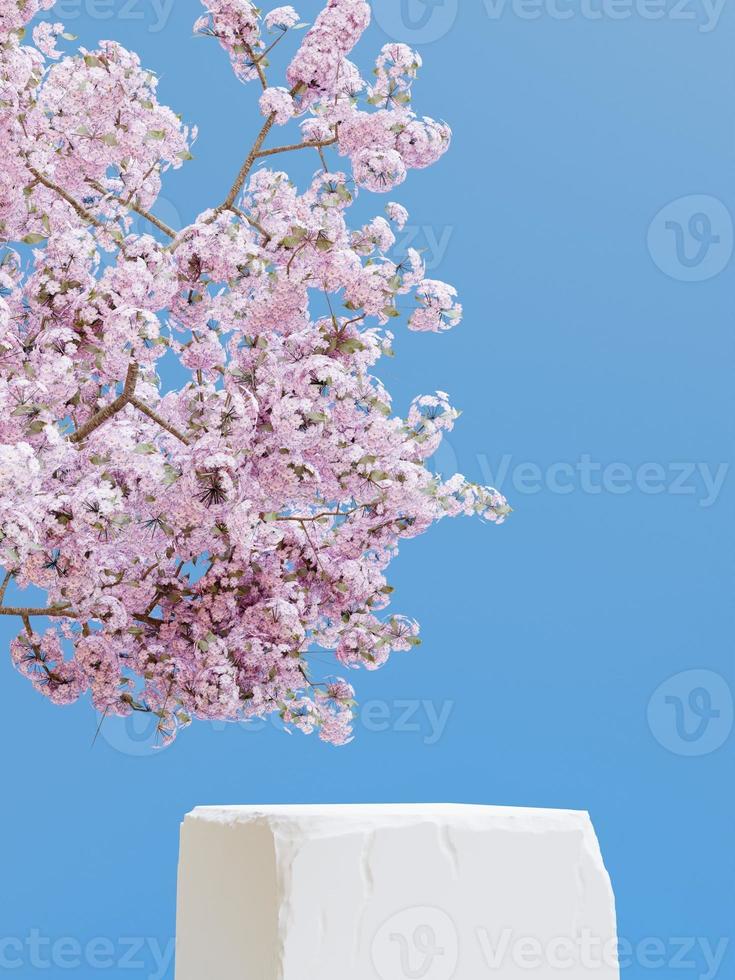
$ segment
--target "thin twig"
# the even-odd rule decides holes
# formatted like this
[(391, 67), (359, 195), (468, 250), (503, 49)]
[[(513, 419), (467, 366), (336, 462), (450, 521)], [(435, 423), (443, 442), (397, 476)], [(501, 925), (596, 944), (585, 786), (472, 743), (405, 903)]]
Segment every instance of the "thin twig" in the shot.
[(16, 571), (12, 570), (7, 572), (1, 585), (0, 586), (0, 606), (2, 606), (7, 589)]
[(169, 237), (175, 239), (178, 233), (167, 225), (153, 214), (145, 209), (134, 203), (129, 199), (126, 201), (107, 189), (100, 182), (93, 180), (88, 180), (89, 185), (105, 196), (111, 198), (127, 209), (133, 211), (151, 223)]
[(240, 209), (233, 205), (229, 209), (239, 217), (247, 222), (264, 236), (264, 244), (266, 244), (272, 239), (272, 235), (255, 219)]
[(104, 223), (99, 220), (87, 210), (61, 187), (57, 184), (47, 178), (32, 166), (28, 163), (28, 168), (35, 178), (39, 182), (49, 189), (54, 191), (72, 207), (79, 217), (96, 227), (101, 228), (105, 227)]
[(347, 511), (324, 512), (310, 516), (290, 516), (276, 517), (274, 521), (281, 522), (293, 522), (302, 523), (305, 521), (316, 521), (323, 518), (330, 517), (343, 517), (348, 516), (360, 509), (363, 505), (359, 505)]
[(261, 59), (255, 53), (251, 45), (247, 43), (244, 46), (247, 54), (251, 58), (253, 65), (256, 69), (262, 86), (264, 90), (268, 87), (268, 85), (264, 70), (261, 64)]
[(128, 402), (149, 418), (154, 421), (162, 428), (171, 434), (184, 444), (189, 446), (190, 440), (170, 423), (164, 419), (135, 396), (131, 396)]
[(142, 208), (136, 205), (131, 205), (131, 209), (159, 229), (159, 230), (172, 239), (176, 238), (178, 233), (167, 225), (153, 214)]
[(328, 140), (309, 142), (287, 145), (261, 150), (256, 153), (256, 158), (261, 158), (286, 152), (307, 149), (319, 149), (333, 145), (337, 143), (338, 137), (334, 136)]

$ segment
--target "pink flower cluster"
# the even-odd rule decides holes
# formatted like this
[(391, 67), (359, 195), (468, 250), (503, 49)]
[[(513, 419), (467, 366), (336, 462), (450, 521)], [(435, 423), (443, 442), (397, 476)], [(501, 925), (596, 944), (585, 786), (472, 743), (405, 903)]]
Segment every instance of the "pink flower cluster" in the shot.
[[(265, 80), (259, 12), (244, 0), (208, 0), (208, 15), (198, 28), (219, 37), (241, 78), (260, 77), (266, 123), (227, 198), (181, 231), (169, 229), (152, 214), (164, 171), (186, 161), (194, 134), (156, 96), (156, 77), (113, 41), (58, 58), (57, 45), (68, 39), (56, 23), (34, 29), (34, 45), (24, 44), (19, 30), (40, 5), (0, 0), (0, 147), (6, 166), (0, 176), (0, 230), (7, 245), (0, 252), (0, 562), (7, 573), (0, 589), (0, 615), (19, 615), (24, 627), (11, 645), (12, 661), (37, 689), (57, 704), (68, 704), (87, 693), (102, 714), (153, 713), (164, 741), (195, 719), (237, 720), (278, 713), (286, 725), (339, 744), (349, 740), (355, 692), (344, 679), (314, 677), (313, 651), (330, 651), (342, 669), (379, 668), (393, 652), (411, 650), (419, 641), (415, 622), (386, 612), (392, 591), (385, 574), (400, 545), (444, 517), (466, 514), (501, 524), (510, 510), (500, 493), (456, 476), (442, 480), (425, 465), (458, 417), (445, 392), (416, 398), (405, 418), (396, 414), (373, 366), (392, 351), (391, 321), (405, 317), (411, 330), (440, 332), (457, 324), (462, 313), (452, 286), (427, 278), (419, 252), (393, 258), (394, 228), (404, 228), (409, 214), (397, 202), (357, 229), (347, 223), (355, 192), (351, 176), (325, 163), (330, 144), (351, 159), (356, 183), (384, 191), (402, 181), (407, 169), (435, 162), (449, 143), (447, 127), (412, 116), (407, 99), (420, 59), (401, 44), (384, 48), (370, 91), (345, 57), (369, 22), (364, 0), (330, 0), (290, 64), (288, 90)], [(302, 191), (278, 168), (257, 165), (269, 128), (305, 111), (305, 143), (269, 151), (303, 150), (321, 167)], [(281, 36), (296, 25), (296, 11), (283, 6), (265, 17), (265, 26)], [(161, 380), (163, 356), (176, 359), (185, 381), (172, 389)], [(44, 606), (11, 606), (28, 586), (44, 591)], [(167, 241), (131, 232), (132, 217), (149, 221)], [(369, 90), (372, 107), (357, 109), (351, 93)]]
[(257, 77), (256, 60), (261, 51), (258, 8), (249, 0), (207, 0), (203, 3), (208, 12), (196, 21), (194, 28), (195, 33), (216, 38), (229, 55), (235, 73), (243, 82)]

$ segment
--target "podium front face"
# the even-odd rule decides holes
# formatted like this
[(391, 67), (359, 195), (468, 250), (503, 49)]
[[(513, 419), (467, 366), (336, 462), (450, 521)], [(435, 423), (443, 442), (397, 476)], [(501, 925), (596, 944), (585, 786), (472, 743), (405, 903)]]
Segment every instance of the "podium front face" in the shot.
[(176, 980), (481, 980), (485, 977), (500, 980), (560, 980), (618, 980), (614, 896), (589, 817), (581, 812), (452, 805), (374, 805), (370, 806), (201, 807), (189, 814), (182, 825), (178, 896)]

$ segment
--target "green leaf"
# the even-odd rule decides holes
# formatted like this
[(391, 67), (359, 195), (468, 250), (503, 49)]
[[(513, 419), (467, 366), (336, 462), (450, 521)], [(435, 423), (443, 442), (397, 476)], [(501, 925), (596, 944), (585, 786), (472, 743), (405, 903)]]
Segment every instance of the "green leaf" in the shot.
[(343, 353), (352, 354), (365, 349), (365, 345), (358, 338), (351, 338), (342, 342), (338, 345), (338, 349)]
[(307, 232), (305, 228), (298, 226), (294, 226), (290, 229), (291, 235), (288, 237), (293, 237), (297, 243), (302, 241), (307, 237)]
[(21, 240), (28, 245), (33, 245), (41, 243), (46, 241), (47, 236), (41, 234), (35, 233), (31, 233), (27, 235)]
[(168, 463), (164, 463), (164, 470), (165, 475), (164, 479), (164, 483), (167, 487), (173, 485), (182, 475), (177, 469)]
[(166, 139), (166, 131), (162, 130), (149, 130), (147, 133), (147, 137), (156, 140), (160, 141)]

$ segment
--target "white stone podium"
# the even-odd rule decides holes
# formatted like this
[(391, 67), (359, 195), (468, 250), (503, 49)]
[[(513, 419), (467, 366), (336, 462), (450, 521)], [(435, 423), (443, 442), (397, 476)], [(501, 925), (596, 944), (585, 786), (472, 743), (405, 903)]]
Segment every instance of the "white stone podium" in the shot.
[(338, 805), (199, 807), (182, 824), (178, 891), (176, 980), (532, 980), (618, 980), (614, 896), (589, 816), (582, 812), (453, 805)]

